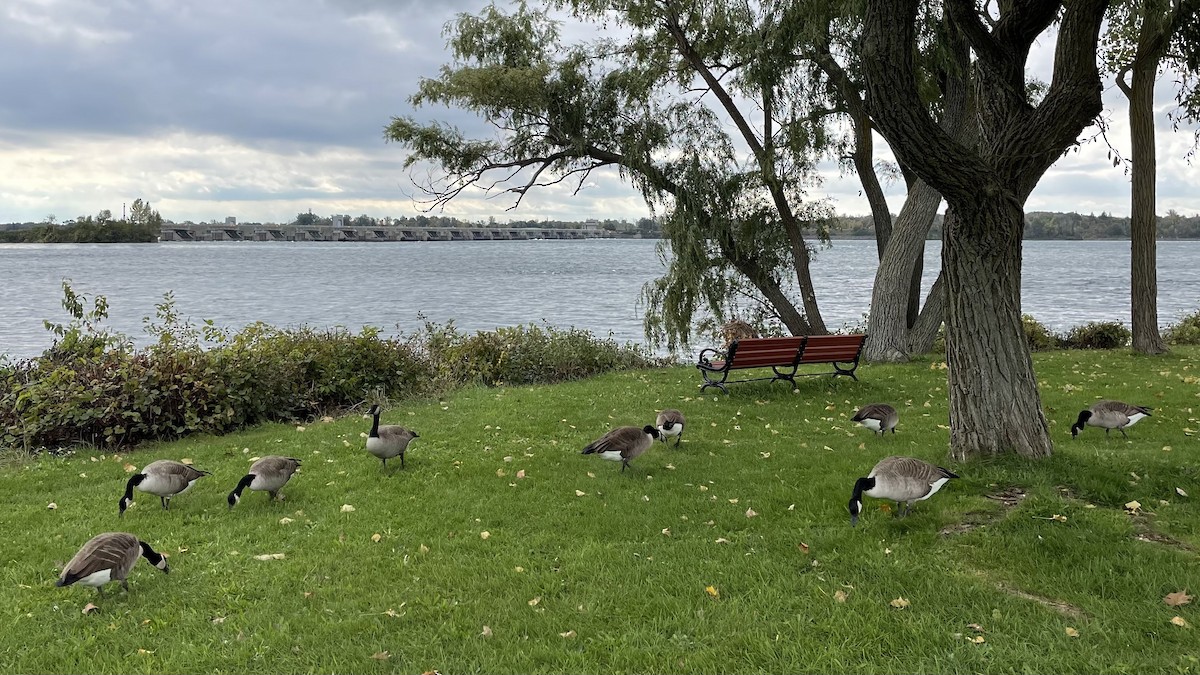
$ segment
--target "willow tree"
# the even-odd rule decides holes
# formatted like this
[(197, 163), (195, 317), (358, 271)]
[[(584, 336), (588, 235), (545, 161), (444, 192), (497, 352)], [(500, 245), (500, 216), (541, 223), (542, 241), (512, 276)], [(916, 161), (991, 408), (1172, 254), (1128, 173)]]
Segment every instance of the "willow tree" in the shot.
[(1156, 250), (1157, 229), (1156, 201), (1157, 160), (1154, 109), (1154, 94), (1160, 70), (1166, 66), (1178, 71), (1187, 69), (1185, 50), (1189, 45), (1183, 35), (1186, 24), (1195, 22), (1200, 10), (1200, 0), (1119, 0), (1110, 9), (1104, 44), (1105, 65), (1115, 73), (1117, 86), (1129, 102), (1128, 117), (1131, 135), (1131, 309), (1133, 349), (1146, 354), (1164, 353), (1167, 348), (1158, 327)]
[(549, 13), (520, 4), (511, 14), (490, 6), (478, 15), (460, 15), (446, 30), (454, 61), (437, 78), (423, 79), (411, 101), (415, 108), (435, 103), (476, 113), (495, 130), (488, 138), (470, 138), (454, 126), (394, 117), (384, 136), (409, 148), (408, 168), (432, 164), (442, 173), (422, 185), (433, 207), (445, 205), (467, 190), (509, 197), (513, 209), (534, 189), (580, 189), (593, 172), (611, 167), (639, 190), (649, 205), (662, 215), (672, 248), (669, 272), (648, 288), (647, 328), (673, 348), (689, 338), (694, 313), (702, 308), (720, 316), (734, 287), (750, 288), (794, 335), (826, 333), (810, 274), (811, 247), (802, 232), (830, 215), (829, 204), (805, 199), (813, 180), (812, 140), (789, 121), (800, 112), (769, 66), (784, 56), (769, 50), (754, 60), (738, 56), (753, 51), (751, 43), (776, 30), (775, 16), (722, 2), (701, 3), (662, 1), (639, 3), (572, 3), (571, 11), (578, 20), (618, 20), (624, 37), (565, 45)]
[[(941, 193), (948, 205), (943, 254), (947, 299), (947, 351), (952, 454), (958, 458), (1014, 452), (1025, 457), (1049, 456), (1053, 448), (1021, 322), (1021, 256), (1025, 201), (1042, 176), (1102, 110), (1100, 73), (1097, 64), (1098, 37), (1108, 0), (1007, 0), (998, 4), (995, 15), (981, 16), (976, 0), (944, 0), (941, 5), (949, 21), (962, 32), (976, 57), (973, 66), (979, 139), (975, 145), (967, 145), (941, 128), (920, 103), (918, 73), (913, 64), (917, 41), (916, 19), (923, 0), (868, 0), (862, 37), (862, 59), (870, 109), (879, 129), (901, 162)], [(1033, 43), (1040, 38), (1055, 41), (1055, 56), (1051, 81), (1039, 103), (1033, 101), (1026, 80), (1026, 66)], [(1057, 33), (1043, 37), (1057, 21)]]

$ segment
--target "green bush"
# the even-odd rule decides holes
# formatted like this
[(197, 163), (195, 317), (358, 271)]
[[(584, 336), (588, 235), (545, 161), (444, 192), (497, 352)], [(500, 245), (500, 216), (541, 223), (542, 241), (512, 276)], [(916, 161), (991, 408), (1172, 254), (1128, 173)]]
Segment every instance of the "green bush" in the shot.
[(1127, 346), (1131, 338), (1131, 331), (1120, 322), (1090, 322), (1083, 325), (1075, 326), (1068, 331), (1063, 340), (1063, 347), (1070, 349), (1114, 349)]
[(1024, 313), (1021, 318), (1025, 336), (1031, 351), (1043, 351), (1059, 349), (1063, 347), (1063, 338), (1051, 330), (1032, 316)]
[(1169, 344), (1176, 345), (1195, 345), (1200, 344), (1200, 310), (1184, 316), (1179, 321), (1168, 326), (1163, 333), (1164, 340)]
[(41, 357), (0, 365), (0, 445), (30, 450), (88, 443), (100, 446), (124, 446), (155, 439), (170, 439), (198, 432), (220, 433), (265, 421), (308, 420), (371, 400), (412, 398), (474, 381), (489, 385), (546, 383), (591, 376), (609, 370), (653, 366), (656, 362), (641, 348), (595, 337), (585, 331), (523, 325), (465, 336), (450, 325), (425, 324), (423, 332), (407, 338), (383, 339), (373, 327), (355, 334), (343, 329), (282, 329), (258, 322), (233, 335), (206, 322), (199, 328), (180, 318), (169, 293), (157, 307), (156, 322), (146, 319), (146, 330), (157, 342), (135, 350), (128, 339), (99, 328), (108, 311), (103, 297), (97, 297), (94, 310), (85, 311), (84, 300), (65, 283), (63, 305), (74, 319), (68, 325), (46, 324), (59, 339)]

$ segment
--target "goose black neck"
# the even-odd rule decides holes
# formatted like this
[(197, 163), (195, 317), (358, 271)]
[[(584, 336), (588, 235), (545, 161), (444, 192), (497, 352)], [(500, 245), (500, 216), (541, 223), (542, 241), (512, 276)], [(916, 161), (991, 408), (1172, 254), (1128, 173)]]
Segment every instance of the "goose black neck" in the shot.
[(861, 497), (864, 491), (870, 490), (874, 488), (876, 482), (874, 478), (861, 477), (856, 480), (851, 500), (854, 501), (861, 501)]
[(150, 545), (143, 541), (138, 540), (141, 548), (142, 554), (151, 564), (156, 565), (162, 560), (162, 555), (154, 551)]
[(125, 493), (124, 495), (125, 499), (133, 501), (133, 488), (145, 480), (146, 476), (144, 473), (140, 473), (131, 477), (127, 482)]
[(372, 413), (373, 417), (373, 421), (372, 426), (369, 433), (369, 437), (379, 438), (378, 431), (380, 419), (380, 413), (377, 409), (376, 411)]
[(253, 474), (246, 474), (239, 482), (233, 492), (236, 495), (240, 498), (242, 492), (252, 483), (256, 476)]
[(1091, 418), (1092, 414), (1091, 410), (1084, 410), (1079, 413), (1078, 419), (1073, 426), (1072, 424), (1072, 429), (1073, 433), (1078, 430), (1082, 430), (1086, 422)]

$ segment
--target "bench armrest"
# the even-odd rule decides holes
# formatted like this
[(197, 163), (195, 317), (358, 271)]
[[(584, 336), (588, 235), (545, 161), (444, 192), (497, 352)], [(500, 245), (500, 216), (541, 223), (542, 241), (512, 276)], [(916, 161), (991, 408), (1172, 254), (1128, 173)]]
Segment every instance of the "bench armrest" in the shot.
[[(706, 348), (701, 351), (698, 357), (698, 365), (708, 365), (714, 360), (723, 361), (727, 361), (727, 356), (724, 351), (712, 348)], [(713, 359), (712, 356), (717, 356), (720, 358)]]

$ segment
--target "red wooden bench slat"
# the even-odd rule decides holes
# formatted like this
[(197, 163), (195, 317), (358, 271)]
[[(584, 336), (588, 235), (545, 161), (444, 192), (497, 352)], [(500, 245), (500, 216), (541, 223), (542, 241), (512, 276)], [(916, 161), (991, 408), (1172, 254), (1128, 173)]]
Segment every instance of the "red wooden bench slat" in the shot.
[[(711, 362), (705, 361), (703, 352), (698, 366), (704, 375), (705, 382), (700, 391), (709, 386), (715, 386), (727, 392), (725, 386), (728, 371), (755, 368), (773, 368), (775, 375), (771, 381), (782, 379), (794, 383), (797, 365), (821, 363), (833, 363), (835, 370), (834, 375), (846, 375), (853, 378), (866, 334), (837, 336), (811, 336), (764, 338), (752, 338), (736, 341), (736, 348), (731, 346), (732, 358)], [(709, 379), (709, 372), (721, 373), (720, 381)], [(843, 368), (840, 364), (853, 364), (848, 368)], [(720, 354), (718, 350), (705, 350)], [(780, 367), (791, 370), (780, 371)], [(737, 380), (743, 382), (753, 380)]]

